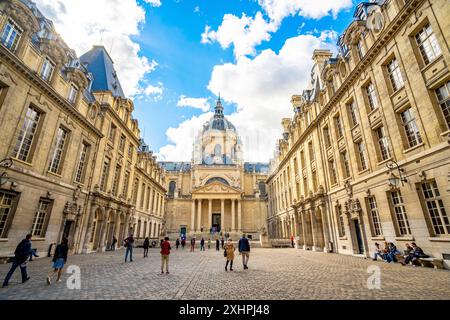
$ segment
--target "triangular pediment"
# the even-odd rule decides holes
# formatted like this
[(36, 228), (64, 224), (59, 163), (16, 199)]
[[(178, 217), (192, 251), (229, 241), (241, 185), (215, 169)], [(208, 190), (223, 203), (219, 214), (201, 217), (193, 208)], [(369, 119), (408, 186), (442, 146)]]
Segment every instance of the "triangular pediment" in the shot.
[(240, 194), (243, 192), (241, 190), (217, 181), (211, 183), (204, 186), (200, 187), (192, 192), (194, 194), (237, 194), (235, 195)]

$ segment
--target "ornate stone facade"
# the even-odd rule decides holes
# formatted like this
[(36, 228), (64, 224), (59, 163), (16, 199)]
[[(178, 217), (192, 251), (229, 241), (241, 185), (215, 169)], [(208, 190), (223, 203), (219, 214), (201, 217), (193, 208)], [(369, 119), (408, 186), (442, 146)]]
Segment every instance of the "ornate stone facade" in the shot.
[[(72, 251), (78, 253), (106, 250), (110, 245), (114, 235), (118, 240), (118, 247), (122, 246), (122, 239), (130, 233), (139, 238), (149, 236), (157, 239), (164, 232), (165, 190), (165, 173), (141, 139), (137, 120), (131, 117), (134, 107), (132, 101), (124, 96), (110, 57), (103, 47), (97, 47), (80, 57), (66, 45), (54, 29), (52, 23), (43, 16), (33, 2), (26, 0), (8, 0), (0, 2), (0, 124), (2, 131), (0, 142), (0, 159), (11, 159), (1, 164), (9, 164), (0, 167), (1, 180), (0, 193), (0, 258), (12, 254), (18, 242), (28, 233), (33, 233), (33, 246), (40, 252), (47, 252), (52, 244), (60, 241), (63, 236), (68, 237)], [(110, 81), (102, 82), (103, 77), (97, 77), (97, 72), (104, 72)]]
[(272, 162), (271, 173), (267, 181), (269, 188), (269, 234), (272, 239), (288, 241), (291, 235), (297, 236), (297, 247), (346, 254), (368, 256), (373, 253), (374, 243), (394, 242), (402, 251), (406, 243), (414, 241), (429, 254), (448, 263), (450, 252), (450, 196), (449, 192), (450, 152), (449, 140), (450, 128), (449, 106), (450, 84), (450, 54), (447, 43), (450, 38), (450, 8), (445, 0), (421, 1), (386, 0), (361, 3), (355, 10), (354, 20), (339, 39), (339, 53), (335, 58), (328, 50), (315, 50), (310, 85), (302, 94), (292, 96), (295, 117), (283, 120), (284, 136), (279, 142), (278, 156)]

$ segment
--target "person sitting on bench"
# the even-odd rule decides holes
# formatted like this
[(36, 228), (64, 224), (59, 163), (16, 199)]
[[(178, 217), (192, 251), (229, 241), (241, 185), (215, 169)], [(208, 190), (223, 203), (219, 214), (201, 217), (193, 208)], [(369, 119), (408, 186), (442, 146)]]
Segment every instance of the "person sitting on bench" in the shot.
[(429, 256), (423, 253), (425, 252), (413, 242), (412, 244), (411, 242), (412, 250), (406, 258), (405, 256), (405, 261), (401, 263), (403, 264), (401, 265), (406, 265), (410, 263), (411, 261), (414, 266), (418, 264), (418, 260), (421, 258), (428, 258)]

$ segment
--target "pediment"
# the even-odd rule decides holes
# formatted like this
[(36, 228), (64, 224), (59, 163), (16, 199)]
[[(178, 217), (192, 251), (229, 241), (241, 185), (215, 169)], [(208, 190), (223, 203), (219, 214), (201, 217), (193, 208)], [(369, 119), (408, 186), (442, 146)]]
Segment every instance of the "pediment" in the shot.
[(239, 194), (243, 193), (239, 189), (226, 185), (223, 183), (216, 181), (201, 187), (193, 191), (193, 194), (225, 194)]

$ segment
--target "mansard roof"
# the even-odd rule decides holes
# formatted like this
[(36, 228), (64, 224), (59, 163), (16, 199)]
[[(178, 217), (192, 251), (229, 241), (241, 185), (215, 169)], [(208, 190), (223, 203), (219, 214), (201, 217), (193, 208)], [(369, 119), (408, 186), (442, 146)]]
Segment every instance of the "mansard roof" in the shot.
[(113, 61), (103, 46), (94, 46), (92, 49), (80, 57), (81, 62), (94, 77), (91, 89), (93, 92), (98, 91), (110, 91), (114, 97), (120, 97), (125, 99), (125, 95), (123, 91), (116, 72)]

